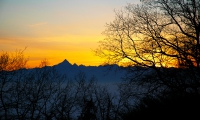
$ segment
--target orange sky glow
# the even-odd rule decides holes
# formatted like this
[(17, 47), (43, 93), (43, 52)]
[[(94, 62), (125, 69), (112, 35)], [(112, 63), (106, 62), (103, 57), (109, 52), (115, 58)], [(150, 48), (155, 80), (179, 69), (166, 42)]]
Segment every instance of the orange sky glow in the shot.
[(103, 59), (98, 57), (94, 55), (93, 50), (97, 48), (98, 42), (104, 38), (101, 33), (105, 30), (105, 24), (110, 22), (114, 20), (115, 15), (114, 10), (118, 10), (129, 3), (133, 3), (138, 4), (139, 0), (73, 0), (42, 0), (38, 1), (24, 0), (1, 0), (0, 3), (0, 52), (14, 52), (17, 50), (22, 50), (26, 48), (24, 55), (29, 58), (28, 65), (30, 67), (34, 67), (38, 66), (43, 59), (47, 59), (52, 66), (59, 63), (66, 59), (72, 64), (91, 66), (97, 66), (103, 63)]

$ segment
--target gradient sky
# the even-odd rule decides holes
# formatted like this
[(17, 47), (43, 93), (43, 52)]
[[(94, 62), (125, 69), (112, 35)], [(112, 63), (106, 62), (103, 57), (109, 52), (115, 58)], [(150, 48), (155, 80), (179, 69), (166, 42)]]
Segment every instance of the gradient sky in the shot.
[(105, 30), (105, 24), (110, 22), (114, 20), (115, 15), (114, 10), (118, 10), (127, 5), (127, 3), (133, 3), (138, 4), (140, 0), (0, 0), (0, 52), (13, 52), (17, 50), (23, 50), (26, 46), (27, 48), (24, 52), (25, 56), (30, 58), (28, 63), (29, 67), (38, 66), (41, 60), (46, 59), (49, 61), (50, 65), (56, 64), (66, 59), (73, 64), (73, 63), (93, 66), (94, 65), (100, 65), (103, 61), (102, 59), (94, 55), (95, 54), (91, 51), (98, 47), (98, 42), (104, 38), (101, 33)]

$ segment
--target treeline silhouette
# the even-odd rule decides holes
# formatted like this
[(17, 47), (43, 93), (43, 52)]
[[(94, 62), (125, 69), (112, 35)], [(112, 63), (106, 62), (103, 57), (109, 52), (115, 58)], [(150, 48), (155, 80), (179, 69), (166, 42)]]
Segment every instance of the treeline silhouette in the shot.
[[(134, 78), (133, 83), (126, 81), (131, 76), (126, 76), (118, 86), (117, 91), (110, 90), (109, 86), (98, 84), (98, 79), (94, 77), (89, 78), (81, 71), (74, 76), (74, 78), (70, 78), (60, 73), (56, 69), (47, 66), (47, 61), (45, 60), (41, 62), (40, 68), (30, 69), (25, 69), (26, 61), (22, 52), (18, 52), (15, 57), (5, 53), (1, 54), (0, 65), (1, 69), (0, 74), (0, 119), (10, 120), (11, 119), (19, 119), (21, 120), (26, 119), (37, 120), (42, 119), (51, 120), (55, 119), (60, 120), (129, 120), (134, 119), (138, 120), (147, 119), (170, 119), (174, 118), (181, 119), (186, 117), (192, 119), (198, 117), (200, 109), (200, 102), (199, 104), (200, 97), (197, 90), (192, 88), (189, 90), (186, 83), (172, 86), (178, 82), (176, 81), (182, 79), (189, 82), (190, 79), (186, 77), (186, 72), (189, 73), (188, 70), (171, 68), (172, 69), (162, 69), (166, 72), (163, 75), (163, 81), (171, 79), (169, 84), (165, 84), (157, 89), (159, 84), (150, 84), (150, 87), (148, 81), (154, 79), (156, 80), (157, 74), (153, 73), (154, 71), (146, 68), (136, 67), (125, 68), (134, 73)], [(150, 90), (155, 86), (157, 91)], [(171, 85), (170, 87), (166, 87), (166, 85)], [(15, 68), (14, 70), (9, 68)], [(15, 66), (17, 67), (10, 67)]]

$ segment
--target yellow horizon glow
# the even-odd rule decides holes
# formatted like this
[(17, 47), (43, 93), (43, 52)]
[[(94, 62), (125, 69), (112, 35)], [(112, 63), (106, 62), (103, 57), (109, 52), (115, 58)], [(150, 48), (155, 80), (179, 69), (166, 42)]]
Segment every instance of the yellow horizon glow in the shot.
[(27, 64), (30, 67), (37, 67), (43, 59), (47, 59), (52, 66), (59, 63), (66, 59), (72, 64), (76, 63), (77, 65), (96, 66), (101, 65), (104, 61), (99, 57), (95, 56), (92, 50), (98, 47), (98, 42), (105, 38), (101, 34), (105, 29), (106, 23), (114, 20), (115, 13), (114, 10), (119, 9), (124, 6), (128, 3), (139, 3), (139, 0), (134, 1), (130, 0), (125, 1), (123, 0), (96, 0), (98, 1), (90, 0), (67, 0), (65, 1), (61, 0), (51, 1), (47, 0), (39, 1), (31, 1), (17, 0), (19, 1), (2, 0), (0, 3), (0, 17), (1, 15), (0, 24), (0, 51), (13, 52), (17, 49), (22, 49), (27, 48), (24, 52), (25, 56), (29, 56), (29, 60)]
[[(82, 65), (89, 66), (97, 66), (102, 65), (103, 61), (100, 57), (96, 56), (95, 56), (93, 51), (97, 48), (99, 40), (103, 39), (103, 36), (99, 35), (84, 36), (82, 35), (78, 36), (68, 35), (63, 35), (65, 36), (45, 37), (32, 38), (26, 37), (14, 37), (4, 39), (0, 39), (0, 44), (4, 44), (4, 47), (10, 46), (10, 48), (14, 48), (15, 47), (16, 49), (7, 49), (8, 50), (4, 52), (12, 52), (16, 50), (22, 49), (21, 50), (25, 49), (24, 54), (29, 59), (27, 65), (30, 68), (36, 67), (40, 64), (43, 59), (47, 59), (49, 61), (50, 65), (51, 66), (55, 65), (61, 62), (65, 59), (66, 59), (72, 64)], [(28, 41), (26, 40), (30, 40), (28, 44), (23, 41)], [(22, 44), (17, 44), (16, 40), (17, 41), (21, 43)], [(2, 51), (4, 51), (3, 48)], [(26, 49), (24, 48), (27, 47)]]

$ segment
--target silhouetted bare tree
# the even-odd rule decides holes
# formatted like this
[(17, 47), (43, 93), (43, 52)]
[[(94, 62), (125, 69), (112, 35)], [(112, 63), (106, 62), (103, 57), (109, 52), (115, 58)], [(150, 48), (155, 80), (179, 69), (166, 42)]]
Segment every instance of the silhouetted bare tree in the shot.
[(0, 70), (1, 68), (0, 75), (0, 118), (3, 119), (44, 119), (52, 116), (54, 102), (52, 101), (58, 88), (60, 87), (64, 79), (64, 76), (59, 74), (56, 70), (47, 66), (47, 60), (42, 60), (40, 67), (42, 68), (32, 69), (25, 69), (26, 67), (27, 58), (24, 57), (23, 52), (24, 51), (17, 51), (16, 54), (3, 53), (1, 54), (0, 63)]
[[(123, 83), (125, 87), (124, 91), (130, 91), (132, 86), (140, 87), (140, 93), (155, 93), (159, 91), (166, 91), (170, 89), (170, 91), (193, 92), (199, 94), (200, 82), (199, 80), (200, 76), (200, 27), (200, 0), (141, 0), (141, 4), (135, 5), (133, 4), (129, 4), (122, 9), (116, 12), (115, 20), (107, 25), (106, 29), (103, 33), (106, 37), (104, 40), (100, 41), (100, 45), (96, 51), (97, 55), (106, 58), (107, 62), (112, 64), (114, 63), (132, 66), (139, 66), (138, 69), (130, 67), (134, 74), (127, 77), (127, 82)], [(140, 80), (135, 77), (139, 76)], [(139, 90), (134, 88), (137, 92)]]
[(15, 78), (16, 80), (20, 78), (22, 74), (18, 74), (14, 71), (17, 70), (22, 69), (26, 67), (26, 63), (28, 59), (24, 57), (23, 50), (19, 50), (14, 53), (16, 54), (11, 54), (7, 52), (2, 52), (0, 56), (0, 118), (3, 119), (10, 119), (10, 108), (13, 107), (12, 101), (12, 97), (10, 93), (10, 91), (12, 91), (14, 90), (13, 85)]

